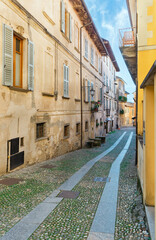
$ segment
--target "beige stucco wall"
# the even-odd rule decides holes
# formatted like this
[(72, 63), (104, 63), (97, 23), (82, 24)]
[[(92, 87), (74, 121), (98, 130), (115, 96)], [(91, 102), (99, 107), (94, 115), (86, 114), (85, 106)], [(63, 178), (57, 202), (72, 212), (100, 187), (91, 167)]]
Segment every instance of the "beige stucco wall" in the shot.
[[(27, 80), (28, 76), (27, 69), (27, 61), (28, 39), (34, 43), (34, 92), (28, 91), (21, 92), (2, 85), (2, 74), (3, 70), (2, 65), (2, 54), (0, 54), (0, 107), (0, 141), (1, 145), (0, 152), (0, 174), (5, 173), (7, 165), (7, 144), (8, 140), (18, 137), (24, 137), (24, 146), (20, 147), (19, 151), (24, 151), (25, 157), (25, 161), (24, 165), (42, 161), (78, 148), (80, 147), (80, 134), (76, 136), (76, 123), (80, 122), (80, 94), (79, 57), (80, 53), (74, 48), (74, 24), (73, 27), (73, 39), (71, 43), (64, 37), (60, 30), (60, 1), (54, 1), (55, 11), (53, 12), (51, 2), (47, 1), (47, 4), (37, 0), (29, 1), (19, 1), (38, 21), (44, 25), (47, 30), (57, 38), (61, 43), (57, 42), (45, 33), (41, 27), (30, 18), (29, 18), (14, 4), (10, 0), (0, 1), (0, 48), (3, 49), (3, 23), (8, 25), (23, 38), (23, 89), (27, 90), (28, 85)], [(89, 137), (104, 135), (104, 125), (96, 127), (96, 118), (100, 123), (100, 117), (104, 123), (106, 117), (101, 104), (97, 113), (91, 114), (91, 103), (84, 103), (84, 86), (83, 88), (83, 146)], [(90, 62), (83, 59), (84, 66), (83, 71), (83, 78), (87, 79), (94, 83), (98, 90), (103, 86), (103, 78), (96, 69), (91, 66)], [(63, 94), (63, 64), (69, 65), (69, 99), (62, 98)], [(36, 123), (46, 122), (46, 135), (45, 139), (36, 140)], [(69, 1), (65, 1), (67, 8), (71, 12), (73, 19), (73, 25), (76, 20), (80, 28), (81, 23), (73, 8)], [(64, 139), (64, 124), (70, 124), (70, 138)], [(52, 70), (47, 74), (52, 74), (52, 81), (48, 82), (46, 76), (48, 69), (46, 59), (50, 61)], [(92, 44), (100, 57), (99, 51), (93, 43), (85, 29), (84, 28), (83, 33), (89, 39), (89, 46)], [(84, 128), (86, 120), (89, 124), (89, 128), (86, 133)], [(96, 91), (95, 100), (99, 100), (99, 91)], [(54, 96), (42, 95), (45, 93), (57, 94)], [(43, 11), (47, 13), (49, 17), (43, 14)], [(111, 115), (113, 116), (114, 112), (112, 109)]]

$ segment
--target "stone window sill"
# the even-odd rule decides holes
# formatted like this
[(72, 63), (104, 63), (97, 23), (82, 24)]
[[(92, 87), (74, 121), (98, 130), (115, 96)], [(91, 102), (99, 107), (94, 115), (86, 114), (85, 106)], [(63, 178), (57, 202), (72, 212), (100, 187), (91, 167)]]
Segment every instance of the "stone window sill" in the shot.
[(31, 92), (30, 90), (16, 87), (10, 86), (9, 85), (10, 90), (21, 92), (26, 92), (24, 93)]
[(46, 93), (47, 92), (42, 92), (42, 96), (54, 97), (54, 94)]
[(68, 99), (69, 101), (70, 97), (62, 96), (63, 99)]
[(79, 99), (75, 99), (75, 102), (81, 102), (81, 100)]

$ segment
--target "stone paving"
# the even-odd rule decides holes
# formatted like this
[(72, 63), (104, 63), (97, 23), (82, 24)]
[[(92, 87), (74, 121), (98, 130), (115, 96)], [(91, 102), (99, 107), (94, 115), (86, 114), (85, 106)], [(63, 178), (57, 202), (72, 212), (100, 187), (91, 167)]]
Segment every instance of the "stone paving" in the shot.
[[(124, 133), (121, 130), (107, 136), (107, 142), (102, 147), (91, 149), (87, 149), (79, 150), (51, 160), (23, 169), (1, 177), (1, 179), (8, 177), (14, 177), (24, 179), (21, 183), (10, 187), (0, 185), (0, 213), (2, 217), (0, 220), (0, 232), (1, 236), (36, 206), (40, 203), (64, 182), (90, 160), (94, 158), (106, 150)], [(52, 240), (71, 239), (83, 240), (87, 239), (103, 190), (105, 186), (105, 182), (94, 182), (94, 177), (104, 177), (108, 176), (112, 163), (120, 152), (125, 144), (129, 134), (134, 129), (126, 129), (127, 133), (118, 146), (104, 158), (97, 162), (74, 188), (73, 191), (80, 192), (80, 194), (77, 199), (63, 199), (59, 204), (32, 235), (29, 239), (47, 239)], [(133, 142), (130, 149), (123, 160), (125, 164), (122, 170), (120, 180), (120, 187), (117, 213), (117, 217), (115, 239), (150, 239), (147, 230), (145, 217), (143, 216), (145, 228), (140, 225), (135, 229), (136, 222), (139, 222), (135, 214), (131, 214), (131, 204), (126, 210), (119, 209), (120, 203), (123, 209), (124, 209), (124, 203), (129, 204), (128, 193), (132, 196), (138, 192), (137, 187), (136, 188), (130, 185), (131, 192), (124, 190), (124, 194), (121, 190), (127, 188), (128, 190), (128, 180), (125, 188), (125, 181), (121, 182), (122, 175), (126, 178), (124, 172), (128, 173), (129, 162), (134, 161), (134, 147), (135, 137), (133, 137)], [(120, 228), (121, 223), (126, 226), (130, 223), (131, 225), (133, 232), (126, 232), (127, 227)], [(56, 167), (49, 169), (40, 168), (41, 166), (51, 164)], [(126, 219), (128, 215), (136, 217), (132, 219), (133, 225), (131, 222), (131, 218)], [(137, 168), (133, 166), (132, 171), (132, 177)], [(136, 185), (137, 177), (133, 181), (133, 185)], [(123, 194), (124, 201), (122, 202), (120, 198)], [(141, 232), (137, 231), (140, 226)], [(125, 210), (128, 211), (125, 216)], [(141, 208), (143, 212), (145, 211)]]
[(135, 141), (135, 137), (134, 135), (132, 143), (121, 165), (120, 174), (119, 188), (118, 197), (117, 218), (116, 219), (115, 240), (120, 240), (124, 239), (131, 240), (145, 240), (143, 239), (149, 240), (151, 239), (148, 231), (147, 220), (145, 216), (145, 211), (142, 200), (142, 196), (140, 186), (138, 182), (137, 173), (137, 169), (135, 165), (135, 146), (136, 148)]
[[(2, 236), (11, 228), (21, 219), (26, 215), (36, 206), (41, 202), (74, 173), (90, 160), (97, 156), (101, 153), (109, 148), (123, 133), (123, 131), (117, 131), (113, 134), (107, 136), (106, 142), (103, 146), (99, 148), (78, 150), (79, 151), (72, 152), (51, 160), (22, 169), (3, 176), (2, 175), (0, 179), (5, 179), (3, 178), (10, 177), (19, 178), (24, 180), (19, 184), (8, 187), (9, 186), (0, 185), (0, 236)], [(51, 164), (57, 167), (56, 168), (48, 169), (40, 168), (41, 166)]]

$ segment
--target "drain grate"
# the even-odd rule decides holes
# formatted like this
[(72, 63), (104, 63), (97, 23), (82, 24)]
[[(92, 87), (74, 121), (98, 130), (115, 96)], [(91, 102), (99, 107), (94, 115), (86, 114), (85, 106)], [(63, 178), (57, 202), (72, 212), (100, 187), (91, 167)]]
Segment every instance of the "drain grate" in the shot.
[(57, 167), (54, 165), (44, 165), (39, 168), (45, 168), (49, 169)]
[(79, 195), (80, 193), (79, 192), (67, 191), (63, 191), (56, 197), (60, 197), (70, 199), (76, 199)]
[(96, 182), (110, 182), (111, 178), (109, 177), (102, 177), (104, 178), (100, 177), (95, 177), (94, 180)]
[(15, 185), (13, 184), (18, 184), (19, 182), (24, 181), (23, 179), (11, 178), (6, 178), (2, 180), (0, 180), (0, 184), (10, 186)]

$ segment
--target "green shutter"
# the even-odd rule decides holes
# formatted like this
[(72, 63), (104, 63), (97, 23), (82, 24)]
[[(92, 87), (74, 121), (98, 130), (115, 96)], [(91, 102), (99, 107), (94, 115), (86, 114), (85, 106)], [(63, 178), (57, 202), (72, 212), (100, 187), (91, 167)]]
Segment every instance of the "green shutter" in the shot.
[(3, 25), (3, 85), (9, 86), (13, 86), (13, 29), (8, 26), (4, 24)]
[(63, 0), (62, 0), (61, 5), (61, 30), (64, 34), (65, 32), (65, 4)]
[(34, 90), (34, 46), (33, 42), (29, 41), (28, 44), (28, 89), (32, 91)]

